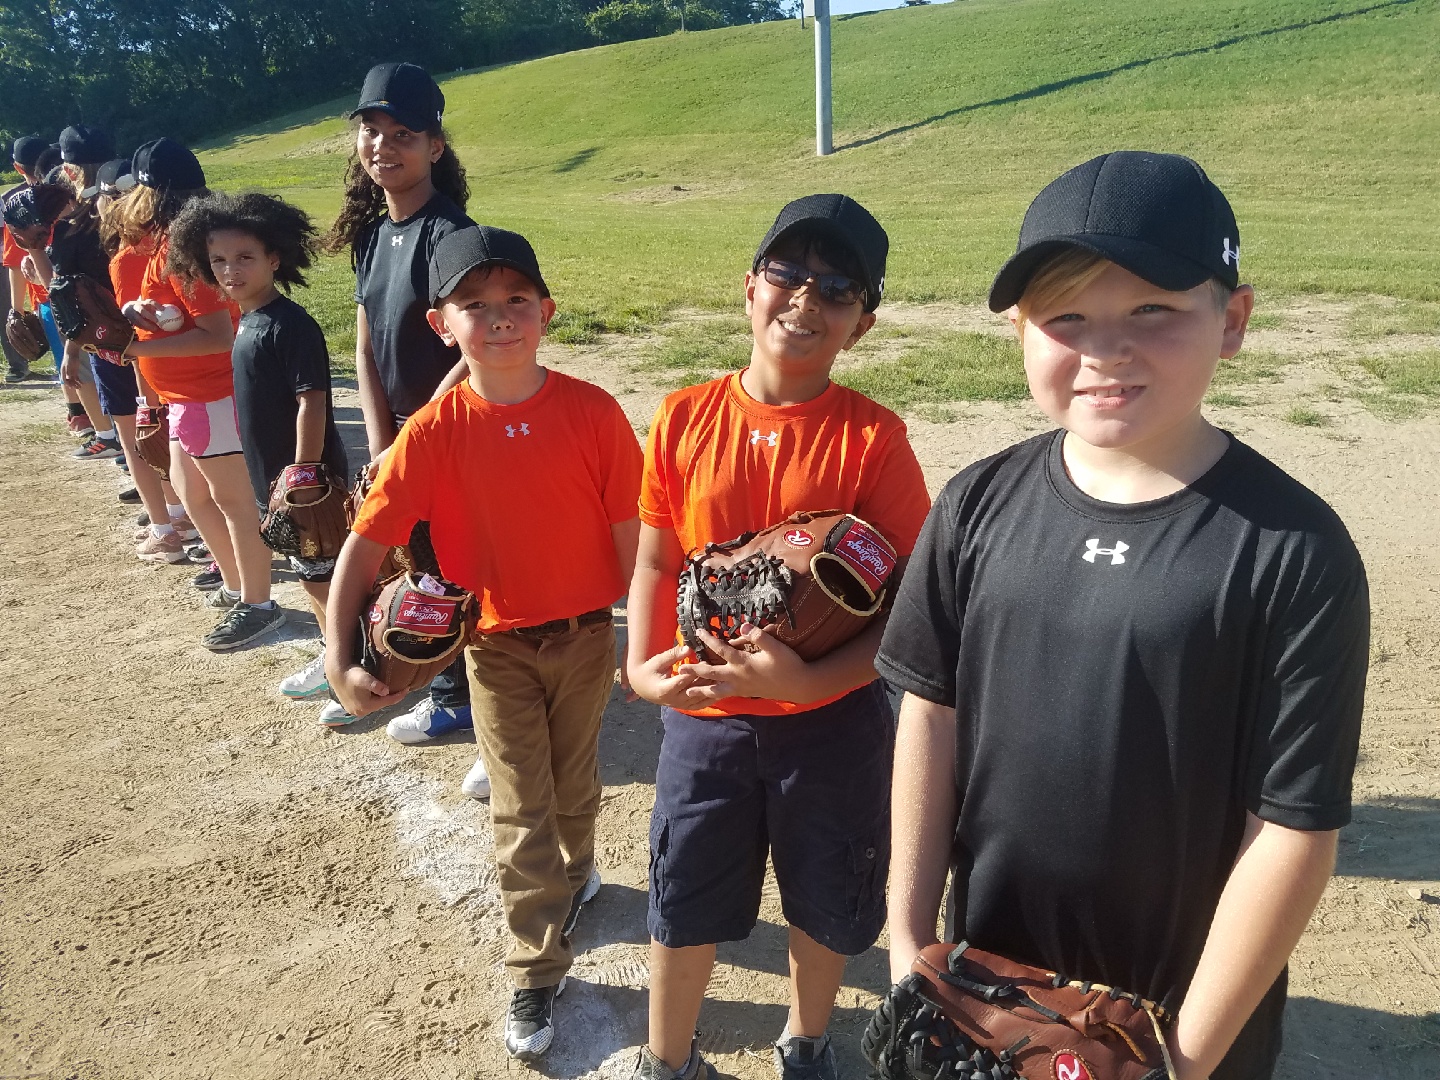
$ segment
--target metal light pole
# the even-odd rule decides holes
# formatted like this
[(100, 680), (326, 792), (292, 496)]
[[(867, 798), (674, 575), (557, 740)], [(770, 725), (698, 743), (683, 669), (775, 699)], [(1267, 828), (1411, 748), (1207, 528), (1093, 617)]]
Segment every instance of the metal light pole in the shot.
[(827, 156), (833, 152), (832, 129), (830, 38), (830, 0), (813, 0), (815, 39), (816, 100), (816, 151), (818, 156)]

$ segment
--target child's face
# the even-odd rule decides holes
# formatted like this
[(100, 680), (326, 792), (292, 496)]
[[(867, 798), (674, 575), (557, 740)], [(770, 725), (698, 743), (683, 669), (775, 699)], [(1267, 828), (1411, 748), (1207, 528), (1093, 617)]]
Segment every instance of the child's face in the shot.
[(274, 286), (274, 275), (279, 266), (279, 256), (267, 251), (259, 239), (250, 233), (237, 230), (216, 230), (207, 236), (207, 250), (210, 268), (220, 288), (243, 309), (249, 310), (255, 301), (268, 297)]
[[(766, 359), (796, 369), (829, 369), (839, 352), (850, 348), (874, 325), (875, 313), (864, 312), (862, 301), (842, 305), (821, 298), (815, 279), (794, 290), (772, 285), (763, 270), (746, 274), (745, 282), (746, 312), (750, 316), (757, 358)], [(813, 274), (837, 274), (838, 270), (811, 252), (781, 260), (803, 266)]]
[[(1234, 356), (1241, 347), (1254, 296), (1249, 286), (1240, 286), (1221, 309), (1208, 282), (1182, 293), (1164, 290), (1112, 263), (1079, 293), (1046, 309), (1033, 309), (1021, 329), (1026, 375), (1033, 398), (1051, 419), (1087, 443), (1106, 449), (1132, 449), (1188, 434), (1188, 424), (1198, 421), (1200, 406), (1220, 359)], [(1018, 321), (1018, 311), (1011, 310), (1012, 321)]]
[(444, 141), (427, 133), (411, 131), (384, 111), (368, 110), (362, 114), (357, 134), (357, 154), (367, 174), (383, 190), (393, 192), (404, 191), (429, 178), (432, 165), (438, 160), (444, 148)]
[(477, 267), (468, 273), (450, 295), (444, 298), (439, 309), (433, 309), (426, 315), (432, 327), (448, 345), (458, 345), (467, 360), (490, 369), (499, 369), (533, 364), (540, 341), (555, 311), (555, 303), (548, 297), (541, 297), (535, 284), (523, 274), (507, 266)]

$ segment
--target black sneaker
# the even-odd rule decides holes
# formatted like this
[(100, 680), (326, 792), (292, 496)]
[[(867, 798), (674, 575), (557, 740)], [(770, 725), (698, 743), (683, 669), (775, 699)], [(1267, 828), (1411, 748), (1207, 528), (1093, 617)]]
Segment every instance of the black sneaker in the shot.
[(201, 591), (211, 591), (220, 588), (223, 584), (223, 576), (216, 563), (210, 562), (203, 571), (195, 576), (192, 580), (192, 584)]
[(228, 611), (214, 629), (202, 639), (202, 645), (212, 651), (228, 651), (242, 646), (285, 624), (285, 611), (277, 605), (267, 608), (241, 602)]
[(700, 1054), (696, 1043), (692, 1042), (690, 1056), (684, 1068), (677, 1072), (652, 1053), (647, 1046), (642, 1046), (635, 1068), (629, 1080), (718, 1080), (718, 1073)]
[[(133, 487), (122, 489), (117, 495), (118, 501), (124, 504), (133, 504), (141, 502), (141, 496), (137, 489)], [(147, 515), (145, 525), (149, 524)]]
[(205, 565), (213, 563), (213, 558), (207, 546), (202, 542), (185, 543), (184, 550), (188, 559), (193, 563)]
[(776, 1071), (783, 1080), (838, 1080), (838, 1073), (830, 1038), (828, 1033), (819, 1038), (811, 1038), (788, 1035), (774, 1045), (773, 1049)]
[(504, 1026), (504, 1045), (509, 1055), (524, 1060), (533, 1060), (543, 1055), (551, 1046), (554, 1036), (553, 1015), (554, 999), (563, 992), (566, 981), (563, 977), (558, 985), (539, 988), (518, 988), (513, 991)]

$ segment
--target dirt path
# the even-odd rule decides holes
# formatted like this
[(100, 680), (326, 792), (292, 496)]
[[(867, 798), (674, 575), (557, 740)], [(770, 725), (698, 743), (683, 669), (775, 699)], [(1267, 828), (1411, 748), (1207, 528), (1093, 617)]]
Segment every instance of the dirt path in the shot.
[[(114, 501), (118, 469), (70, 460), (50, 394), (0, 392), (0, 496), (11, 510), (0, 522), (6, 572), (0, 594), (11, 628), (4, 646), (0, 852), (0, 1078), (465, 1078), (524, 1074), (498, 1046), (506, 996), (487, 811), (456, 790), (475, 753), (470, 739), (411, 749), (385, 739), (383, 716), (331, 734), (314, 725), (315, 708), (279, 701), (273, 684), (317, 651), (316, 630), (292, 581), (277, 590), (292, 619), (284, 634), (240, 655), (212, 656), (197, 644), (212, 620), (186, 581), (194, 569), (139, 564), (130, 553), (131, 516)], [(1333, 502), (1352, 530), (1370, 569), (1375, 611), (1374, 661), (1354, 824), (1343, 833), (1340, 868), (1295, 958), (1283, 1080), (1433, 1080), (1440, 1055), (1440, 714), (1440, 452), (1440, 420), (1384, 423), (1355, 408), (1320, 430), (1282, 423), (1279, 406), (1216, 411), (1218, 418)], [(606, 883), (578, 931), (579, 962), (557, 1012), (560, 1036), (540, 1072), (551, 1077), (622, 1076), (644, 1029), (646, 836), (659, 734), (653, 708), (614, 699), (604, 724), (599, 855)], [(784, 1024), (783, 927), (772, 890), (758, 931), (747, 944), (725, 947), (702, 1021), (703, 1044), (727, 1074), (756, 1079), (771, 1075), (766, 1044)], [(912, 423), (912, 436), (933, 488), (970, 461), (1043, 426), (1029, 408), (957, 405), (954, 424)], [(858, 1033), (886, 978), (879, 947), (851, 964), (834, 1026), (848, 1076), (859, 1077)], [(618, 389), (633, 421), (643, 426), (659, 397), (592, 351), (550, 350), (551, 363)], [(353, 436), (359, 411), (341, 394), (342, 417)]]

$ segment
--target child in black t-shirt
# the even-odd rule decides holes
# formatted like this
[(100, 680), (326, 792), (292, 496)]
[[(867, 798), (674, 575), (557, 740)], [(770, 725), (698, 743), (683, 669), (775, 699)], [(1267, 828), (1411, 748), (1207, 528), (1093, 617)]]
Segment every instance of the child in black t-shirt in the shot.
[(1060, 428), (969, 466), (946, 486), (930, 514), (895, 602), (876, 667), (906, 693), (897, 734), (890, 916), (892, 975), (898, 979), (934, 935), (947, 869), (954, 873), (947, 923), (951, 938), (1155, 1000), (1177, 1017), (1166, 1033), (1178, 1080), (1261, 1080), (1270, 1076), (1279, 1050), (1287, 961), (1333, 869), (1337, 830), (1348, 821), (1368, 656), (1368, 597), (1364, 569), (1345, 527), (1321, 499), (1200, 414), (1217, 362), (1240, 351), (1254, 295), (1238, 278), (1239, 237), (1229, 203), (1193, 160), (1170, 155), (1118, 151), (1082, 164), (1043, 189), (1026, 214), (1017, 251), (996, 277), (989, 306), (1008, 313), (1020, 332), (1031, 395)]
[[(170, 225), (171, 262), (189, 276), (217, 286), (240, 306), (241, 316), (232, 353), (236, 411), (247, 470), (260, 512), (268, 505), (270, 486), (287, 466), (297, 463), (323, 463), (342, 485), (348, 477), (346, 451), (334, 421), (328, 349), (319, 324), (300, 306), (276, 288), (302, 284), (316, 249), (316, 231), (307, 214), (275, 197), (256, 193), (234, 196), (217, 193), (192, 201)], [(290, 562), (310, 600), (322, 629), (334, 559), (311, 560), (291, 557)], [(308, 667), (280, 682), (281, 693), (294, 698), (326, 695), (323, 652)], [(321, 713), (320, 723), (337, 727), (356, 719), (332, 701)]]

